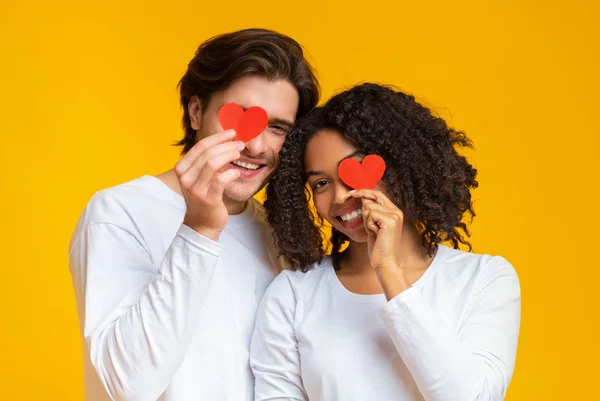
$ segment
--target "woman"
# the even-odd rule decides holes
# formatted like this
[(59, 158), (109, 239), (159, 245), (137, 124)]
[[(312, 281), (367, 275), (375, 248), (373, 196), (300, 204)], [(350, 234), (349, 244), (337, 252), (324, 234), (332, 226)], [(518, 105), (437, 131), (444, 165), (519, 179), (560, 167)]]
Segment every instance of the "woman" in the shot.
[[(503, 400), (513, 372), (520, 321), (520, 289), (516, 270), (503, 258), (458, 251), (459, 243), (471, 247), (464, 237), (470, 235), (462, 217), (474, 216), (470, 191), (477, 186), (476, 171), (456, 149), (472, 146), (465, 134), (454, 130), (407, 94), (376, 84), (362, 84), (334, 97), (324, 106), (313, 111), (291, 133), (280, 154), (280, 168), (267, 189), (266, 211), (278, 248), (294, 270), (284, 271), (271, 284), (260, 305), (251, 351), (251, 365), (256, 377), (255, 400), (378, 400), (474, 401), (475, 400)], [(338, 164), (347, 157), (360, 160), (371, 153), (383, 157), (387, 167), (382, 179), (373, 189), (352, 190), (338, 176)], [(332, 225), (332, 255), (325, 257), (322, 234), (318, 227), (323, 218)], [(313, 215), (307, 201), (311, 197), (318, 215)]]

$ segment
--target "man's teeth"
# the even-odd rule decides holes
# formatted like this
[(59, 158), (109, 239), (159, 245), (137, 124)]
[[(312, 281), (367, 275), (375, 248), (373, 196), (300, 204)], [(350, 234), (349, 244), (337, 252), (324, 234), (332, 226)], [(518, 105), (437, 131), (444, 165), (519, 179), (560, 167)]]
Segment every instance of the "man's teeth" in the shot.
[(238, 160), (234, 161), (232, 163), (243, 168), (251, 170), (257, 170), (260, 166), (255, 164), (243, 162)]
[(352, 212), (341, 216), (341, 219), (345, 222), (351, 222), (356, 220), (360, 217), (362, 217), (362, 208), (358, 208), (360, 209), (357, 209)]

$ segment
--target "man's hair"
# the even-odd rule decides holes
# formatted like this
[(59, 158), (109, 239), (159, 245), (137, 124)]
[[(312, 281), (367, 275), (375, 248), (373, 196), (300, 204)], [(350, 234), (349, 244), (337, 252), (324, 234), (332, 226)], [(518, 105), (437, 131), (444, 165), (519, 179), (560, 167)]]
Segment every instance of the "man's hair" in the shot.
[(192, 128), (188, 108), (189, 100), (196, 95), (202, 102), (202, 109), (205, 110), (210, 101), (212, 94), (226, 88), (239, 78), (250, 75), (260, 76), (272, 81), (281, 79), (289, 81), (298, 90), (299, 102), (296, 118), (300, 118), (305, 115), (317, 105), (319, 96), (319, 86), (312, 67), (305, 58), (301, 45), (288, 36), (270, 30), (260, 29), (246, 29), (216, 36), (201, 44), (189, 64), (186, 72), (179, 82), (180, 100), (183, 111), (182, 125), (185, 131), (184, 138), (176, 144), (183, 147), (182, 153), (186, 153), (196, 143), (196, 131)]
[[(378, 154), (385, 160), (387, 168), (382, 180), (391, 199), (416, 226), (420, 235), (422, 246), (432, 255), (440, 242), (448, 242), (456, 248), (461, 244), (470, 245), (463, 235), (469, 236), (467, 225), (462, 220), (465, 215), (475, 216), (471, 198), (471, 189), (477, 188), (476, 169), (456, 150), (473, 145), (464, 133), (449, 127), (443, 119), (433, 115), (430, 110), (417, 102), (414, 97), (389, 87), (367, 83), (355, 87), (333, 97), (322, 107), (318, 107), (296, 124), (280, 153), (280, 164), (276, 174), (267, 187), (266, 212), (279, 251), (291, 264), (292, 268), (306, 271), (323, 258), (325, 251), (322, 234), (316, 224), (322, 221), (308, 205), (311, 192), (306, 183), (307, 179), (304, 168), (304, 153), (309, 141), (323, 129), (335, 129), (355, 146), (362, 155)], [(333, 265), (337, 270), (340, 266), (341, 247), (348, 238), (333, 228), (331, 239)]]

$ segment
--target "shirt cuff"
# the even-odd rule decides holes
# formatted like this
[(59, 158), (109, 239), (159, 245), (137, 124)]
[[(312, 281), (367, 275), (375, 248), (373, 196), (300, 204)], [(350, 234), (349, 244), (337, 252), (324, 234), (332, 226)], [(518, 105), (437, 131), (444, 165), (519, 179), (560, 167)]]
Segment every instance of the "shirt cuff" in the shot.
[(195, 231), (187, 225), (181, 224), (181, 225), (177, 232), (177, 236), (184, 240), (189, 244), (201, 251), (208, 253), (214, 256), (219, 256), (223, 248), (223, 245), (208, 238), (202, 235)]

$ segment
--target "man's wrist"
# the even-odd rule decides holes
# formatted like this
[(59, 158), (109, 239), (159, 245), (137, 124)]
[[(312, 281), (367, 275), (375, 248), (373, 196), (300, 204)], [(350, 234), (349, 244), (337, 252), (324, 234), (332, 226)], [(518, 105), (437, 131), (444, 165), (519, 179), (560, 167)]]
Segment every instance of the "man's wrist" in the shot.
[(200, 225), (195, 225), (189, 222), (184, 219), (183, 224), (187, 226), (199, 234), (207, 238), (216, 242), (218, 242), (220, 236), (221, 230), (217, 230), (213, 229)]

